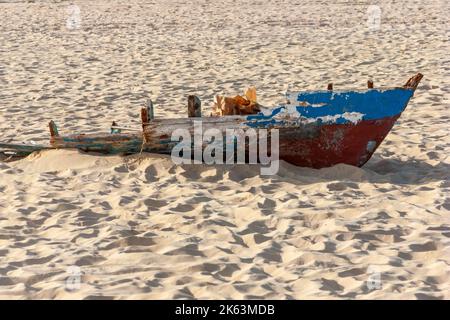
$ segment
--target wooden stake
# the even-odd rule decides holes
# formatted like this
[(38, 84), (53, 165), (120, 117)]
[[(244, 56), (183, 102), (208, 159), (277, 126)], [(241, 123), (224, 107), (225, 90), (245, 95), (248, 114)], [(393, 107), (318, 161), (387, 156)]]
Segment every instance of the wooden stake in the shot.
[(154, 119), (154, 117), (153, 104), (151, 99), (147, 99), (146, 104), (146, 106), (141, 108), (141, 116), (142, 126), (145, 127), (150, 121)]
[(49, 125), (50, 133), (51, 137), (55, 137), (59, 136), (58, 130), (56, 125), (54, 121), (52, 119), (49, 123)]
[(146, 107), (148, 110), (148, 118), (149, 122), (154, 119), (154, 110), (153, 103), (151, 99), (147, 99), (146, 103)]
[(141, 120), (143, 128), (147, 125), (149, 121), (148, 116), (148, 111), (146, 107), (142, 107), (141, 110)]
[(367, 85), (369, 89), (373, 89), (374, 88), (374, 84), (372, 80), (368, 80)]
[(188, 117), (201, 117), (201, 102), (199, 98), (197, 96), (193, 95), (189, 95), (188, 98)]

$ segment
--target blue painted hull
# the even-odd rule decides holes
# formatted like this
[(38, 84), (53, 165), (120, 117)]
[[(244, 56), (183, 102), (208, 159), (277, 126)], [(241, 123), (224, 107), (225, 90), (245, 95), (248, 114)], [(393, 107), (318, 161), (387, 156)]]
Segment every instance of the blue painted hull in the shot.
[(374, 89), (359, 92), (355, 91), (335, 92), (327, 91), (305, 92), (294, 94), (288, 94), (289, 104), (283, 105), (273, 109), (268, 113), (263, 113), (248, 116), (248, 125), (253, 127), (280, 126), (287, 122), (282, 116), (289, 116), (289, 120), (296, 119), (300, 122), (311, 122), (341, 124), (351, 123), (356, 124), (360, 121), (381, 119), (389, 117), (399, 116), (403, 112), (414, 93), (414, 89), (397, 88), (384, 90)]

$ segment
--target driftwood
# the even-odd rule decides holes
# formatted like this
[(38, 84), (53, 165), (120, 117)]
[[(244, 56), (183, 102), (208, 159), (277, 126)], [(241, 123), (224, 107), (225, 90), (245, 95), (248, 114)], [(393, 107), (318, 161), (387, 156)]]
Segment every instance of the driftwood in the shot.
[(256, 114), (261, 111), (261, 106), (257, 103), (256, 88), (252, 87), (247, 89), (244, 96), (237, 95), (234, 97), (226, 97), (218, 95), (215, 98), (213, 109), (213, 114), (217, 116), (236, 115), (247, 115)]
[(255, 103), (257, 102), (257, 98), (256, 89), (255, 87), (251, 87), (247, 89), (245, 93), (245, 96), (247, 99), (248, 100)]

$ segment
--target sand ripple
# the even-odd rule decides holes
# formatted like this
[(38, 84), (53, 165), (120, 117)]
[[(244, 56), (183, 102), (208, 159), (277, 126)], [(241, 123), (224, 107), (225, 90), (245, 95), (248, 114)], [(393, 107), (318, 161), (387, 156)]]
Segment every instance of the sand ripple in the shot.
[(197, 93), (208, 107), (216, 93), (236, 94), (249, 85), (256, 85), (261, 103), (271, 105), (283, 102), (287, 83), (294, 89), (318, 89), (333, 81), (335, 88), (363, 87), (369, 77), (378, 85), (399, 85), (418, 70), (426, 75), (413, 100), (373, 159), (363, 169), (342, 165), (320, 170), (300, 168), (282, 162), (278, 176), (262, 177), (258, 166), (176, 166), (166, 157), (147, 154), (122, 158), (80, 154), (75, 151), (53, 151), (34, 154), (18, 162), (0, 164), (0, 298), (276, 298), (394, 298), (449, 298), (450, 216), (448, 78), (443, 67), (448, 64), (447, 1), (378, 2), (383, 11), (381, 29), (373, 33), (366, 28), (366, 10), (371, 1), (350, 5), (346, 2), (305, 1), (296, 6), (289, 1), (251, 1), (236, 8), (235, 2), (197, 1), (190, 5), (178, 6), (169, 1), (132, 1), (80, 1), (81, 27), (72, 31), (66, 28), (68, 2), (0, 3), (0, 121), (2, 141), (47, 140), (46, 122), (54, 118), (61, 126), (61, 132), (109, 130), (111, 121), (138, 126), (138, 110), (147, 97), (154, 99), (157, 117), (184, 116), (187, 94)]

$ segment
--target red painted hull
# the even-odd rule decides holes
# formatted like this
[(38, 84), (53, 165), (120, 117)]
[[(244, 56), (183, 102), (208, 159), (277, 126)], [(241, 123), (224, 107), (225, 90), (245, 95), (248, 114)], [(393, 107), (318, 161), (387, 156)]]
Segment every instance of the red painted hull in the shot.
[(280, 159), (284, 160), (298, 166), (318, 168), (329, 167), (341, 163), (357, 166), (362, 166), (367, 162), (389, 132), (400, 115), (381, 119), (362, 121), (356, 124), (342, 124), (316, 125), (306, 130), (280, 130)]

